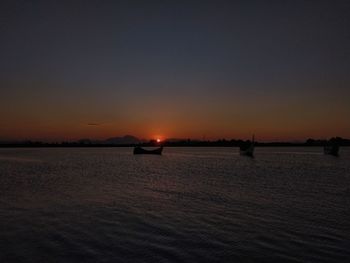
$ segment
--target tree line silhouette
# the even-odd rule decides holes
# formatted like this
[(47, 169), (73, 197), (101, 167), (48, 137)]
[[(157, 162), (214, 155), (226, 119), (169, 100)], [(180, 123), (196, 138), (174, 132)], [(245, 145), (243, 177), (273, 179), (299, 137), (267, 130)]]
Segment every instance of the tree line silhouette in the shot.
[[(137, 143), (111, 143), (104, 141), (95, 141), (86, 139), (70, 142), (65, 141), (61, 142), (46, 142), (26, 140), (27, 141), (9, 142), (0, 142), (0, 147), (131, 147), (137, 145), (144, 147), (160, 146), (161, 145), (167, 147), (238, 147), (244, 143), (249, 142), (249, 140), (233, 139), (229, 140), (225, 139), (213, 140), (212, 141), (208, 140), (183, 139), (175, 140), (166, 140), (160, 143), (155, 140), (144, 141)], [(303, 142), (262, 142), (256, 141), (254, 145), (258, 147), (299, 146), (323, 146), (330, 140), (316, 139), (310, 138)], [(346, 139), (339, 137), (330, 138), (340, 146), (350, 146), (350, 139)]]

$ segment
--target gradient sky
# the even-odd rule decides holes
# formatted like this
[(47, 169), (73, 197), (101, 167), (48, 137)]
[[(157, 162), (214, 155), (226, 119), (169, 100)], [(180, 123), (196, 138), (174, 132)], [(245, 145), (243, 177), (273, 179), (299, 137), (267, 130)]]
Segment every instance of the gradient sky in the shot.
[(249, 138), (254, 132), (259, 140), (302, 140), (309, 137), (324, 138), (335, 136), (350, 137), (350, 1), (183, 1), (179, 0), (149, 1), (13, 1), (0, 1), (0, 140), (23, 139), (57, 140), (87, 138), (105, 138), (129, 134), (144, 138), (204, 138), (208, 139), (227, 138)]

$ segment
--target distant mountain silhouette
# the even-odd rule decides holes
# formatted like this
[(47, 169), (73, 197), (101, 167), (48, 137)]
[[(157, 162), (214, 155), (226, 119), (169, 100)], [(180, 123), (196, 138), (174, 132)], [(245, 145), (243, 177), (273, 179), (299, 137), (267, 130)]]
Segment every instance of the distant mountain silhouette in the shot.
[(136, 137), (131, 135), (126, 135), (122, 137), (115, 137), (109, 138), (104, 141), (104, 143), (110, 144), (114, 144), (121, 145), (126, 144), (130, 145), (133, 144), (137, 144), (141, 141)]

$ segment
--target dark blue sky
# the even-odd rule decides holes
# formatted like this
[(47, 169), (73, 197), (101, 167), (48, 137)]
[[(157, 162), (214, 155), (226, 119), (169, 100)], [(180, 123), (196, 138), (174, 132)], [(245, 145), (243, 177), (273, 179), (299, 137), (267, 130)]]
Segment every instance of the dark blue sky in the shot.
[[(250, 137), (250, 133), (258, 133), (262, 139), (301, 139), (309, 136), (324, 137), (337, 135), (350, 137), (350, 125), (347, 119), (350, 114), (350, 1), (2, 1), (0, 5), (0, 75), (1, 95), (0, 99), (1, 121), (4, 125), (0, 133), (0, 138), (38, 138), (47, 139), (92, 137), (96, 138), (131, 133), (141, 137)], [(88, 126), (89, 122), (100, 123), (95, 127)]]

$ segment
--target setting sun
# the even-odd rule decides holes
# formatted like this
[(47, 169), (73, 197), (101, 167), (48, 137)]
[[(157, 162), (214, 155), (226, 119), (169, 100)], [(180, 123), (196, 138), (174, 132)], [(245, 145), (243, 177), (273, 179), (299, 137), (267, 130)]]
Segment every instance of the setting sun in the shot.
[(162, 141), (160, 140), (162, 139), (158, 138), (156, 139), (157, 143), (160, 143)]

